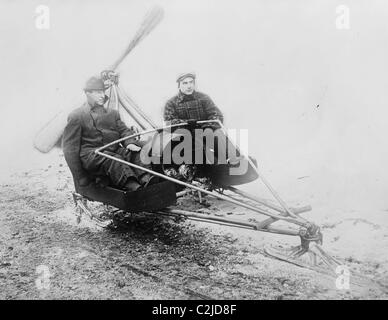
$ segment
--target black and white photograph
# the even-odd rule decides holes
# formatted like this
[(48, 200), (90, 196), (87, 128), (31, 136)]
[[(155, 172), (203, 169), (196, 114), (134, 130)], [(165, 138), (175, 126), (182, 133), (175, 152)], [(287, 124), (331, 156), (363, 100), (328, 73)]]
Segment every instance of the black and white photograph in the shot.
[(381, 0), (126, 0), (30, 0), (0, 0), (0, 82), (3, 93), (0, 122), (0, 300), (152, 300), (144, 311), (144, 316), (204, 317), (231, 317), (244, 310), (232, 301), (285, 300), (388, 300), (388, 133), (388, 2)]

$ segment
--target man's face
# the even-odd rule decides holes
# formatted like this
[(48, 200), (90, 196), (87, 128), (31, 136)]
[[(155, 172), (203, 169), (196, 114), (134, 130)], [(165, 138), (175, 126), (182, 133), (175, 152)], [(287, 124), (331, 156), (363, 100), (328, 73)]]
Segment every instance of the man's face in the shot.
[(195, 81), (192, 77), (188, 77), (179, 82), (179, 89), (183, 94), (188, 95), (192, 94), (195, 88)]
[(88, 102), (91, 106), (100, 105), (104, 105), (105, 99), (105, 91), (103, 90), (94, 90), (90, 91), (87, 91), (86, 94)]

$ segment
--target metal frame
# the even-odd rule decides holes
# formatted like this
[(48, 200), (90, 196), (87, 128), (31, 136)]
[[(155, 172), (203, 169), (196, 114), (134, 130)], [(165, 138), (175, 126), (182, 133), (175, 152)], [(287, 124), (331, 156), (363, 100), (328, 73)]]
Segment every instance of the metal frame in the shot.
[[(299, 237), (301, 241), (300, 245), (291, 249), (284, 253), (265, 248), (264, 252), (272, 257), (305, 267), (304, 265), (294, 260), (307, 253), (311, 256), (315, 266), (318, 257), (329, 269), (332, 274), (339, 262), (323, 251), (321, 247), (322, 241), (322, 235), (318, 226), (299, 215), (304, 212), (311, 211), (310, 206), (291, 209), (276, 192), (250, 158), (246, 155), (235, 145), (235, 147), (240, 153), (247, 160), (279, 205), (232, 187), (225, 189), (234, 194), (234, 196), (227, 195), (222, 191), (210, 191), (192, 184), (165, 175), (104, 153), (106, 148), (132, 138), (177, 127), (188, 126), (188, 122), (172, 125), (157, 127), (146, 114), (118, 87), (117, 81), (112, 84), (111, 94), (113, 93), (115, 100), (115, 107), (118, 111), (120, 104), (144, 131), (116, 140), (95, 150), (96, 154), (146, 172), (178, 184), (198, 193), (200, 200), (202, 193), (234, 204), (250, 210), (254, 212), (268, 216), (268, 218), (257, 223), (249, 222), (243, 220), (223, 217), (207, 216), (190, 211), (167, 208), (163, 210), (159, 210), (157, 214), (178, 217), (184, 217), (191, 220), (224, 225), (228, 226)], [(272, 227), (271, 224), (280, 220), (296, 225), (299, 229)], [(228, 138), (227, 130), (219, 120), (196, 121), (198, 124), (211, 123), (217, 123)], [(184, 195), (189, 191), (185, 190), (177, 193), (177, 197)], [(89, 211), (82, 202), (80, 208)], [(83, 199), (74, 197), (75, 201)], [(239, 200), (238, 197), (242, 197), (244, 201)], [(319, 271), (315, 267), (311, 268)]]
[[(137, 106), (135, 107), (131, 104), (132, 100), (121, 93), (123, 92), (115, 83), (112, 88), (115, 99), (117, 110), (119, 101), (123, 107), (137, 123), (141, 123), (139, 116), (149, 124), (153, 128), (122, 138), (118, 139), (95, 150), (96, 154), (146, 172), (199, 192), (199, 194), (203, 193), (234, 204), (267, 216), (271, 218), (249, 226), (251, 229), (282, 234), (300, 236), (307, 233), (314, 225), (305, 219), (298, 216), (298, 213), (309, 211), (311, 207), (306, 207), (301, 210), (292, 211), (279, 196), (264, 177), (263, 175), (248, 156), (244, 154), (236, 147), (239, 151), (249, 162), (276, 200), (280, 203), (281, 207), (259, 199), (255, 197), (231, 187), (227, 190), (248, 198), (256, 204), (248, 204), (233, 197), (214, 191), (210, 191), (165, 175), (104, 153), (103, 152), (106, 148), (129, 139), (155, 132), (160, 132), (169, 129), (188, 125), (188, 123), (183, 123), (172, 125), (157, 127)], [(300, 231), (278, 228), (271, 228), (269, 225), (278, 220), (283, 220), (301, 227)], [(199, 219), (196, 213), (180, 210), (179, 212), (170, 210), (169, 214), (173, 214), (184, 215), (189, 218)], [(222, 123), (218, 120), (206, 120), (197, 122), (198, 124), (217, 123), (227, 137), (227, 132)], [(226, 219), (230, 225), (242, 226), (241, 220), (238, 222), (232, 219)], [(130, 108), (134, 108), (140, 115), (135, 115)], [(278, 211), (280, 214), (275, 214), (267, 209)], [(258, 207), (257, 204), (266, 207), (266, 209)], [(208, 217), (202, 217), (205, 221)], [(210, 220), (215, 221), (212, 217)]]

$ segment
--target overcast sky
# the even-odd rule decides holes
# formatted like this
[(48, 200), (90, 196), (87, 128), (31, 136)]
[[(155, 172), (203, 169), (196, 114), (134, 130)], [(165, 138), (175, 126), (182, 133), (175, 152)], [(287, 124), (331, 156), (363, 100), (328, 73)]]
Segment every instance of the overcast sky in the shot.
[[(2, 141), (1, 175), (29, 166), (23, 160), (41, 161), (40, 155), (32, 149), (32, 138), (41, 126), (61, 109), (77, 108), (83, 101), (82, 86), (87, 78), (110, 65), (126, 46), (138, 27), (146, 11), (156, 2), (165, 8), (164, 20), (128, 57), (119, 68), (121, 85), (134, 100), (157, 122), (161, 123), (163, 106), (166, 100), (177, 92), (175, 76), (182, 71), (195, 71), (198, 76), (198, 90), (209, 94), (224, 113), (228, 128), (248, 128), (250, 153), (255, 156), (268, 176), (278, 187), (291, 188), (297, 177), (310, 176), (303, 188), (313, 188), (316, 193), (323, 193), (333, 200), (348, 198), (348, 204), (355, 198), (367, 206), (369, 200), (387, 206), (388, 177), (386, 166), (388, 162), (387, 138), (388, 64), (388, 3), (384, 1), (347, 1), (226, 0), (107, 1), (12, 1), (0, 0), (0, 69), (2, 73), (0, 80), (3, 96), (0, 130)], [(35, 9), (40, 4), (50, 8), (50, 30), (40, 30), (35, 27), (36, 17)], [(349, 29), (337, 29), (338, 5), (345, 5), (349, 10)]]

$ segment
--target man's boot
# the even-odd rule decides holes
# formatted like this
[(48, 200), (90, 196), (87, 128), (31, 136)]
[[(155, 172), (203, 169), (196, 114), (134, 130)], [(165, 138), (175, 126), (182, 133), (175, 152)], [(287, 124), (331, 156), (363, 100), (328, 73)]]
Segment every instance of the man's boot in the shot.
[(126, 183), (124, 187), (125, 190), (129, 192), (133, 192), (138, 190), (142, 187), (139, 183), (136, 178), (129, 178)]
[(150, 185), (155, 184), (159, 182), (159, 178), (156, 176), (152, 175), (149, 173), (144, 173), (140, 178), (139, 180), (142, 186), (145, 187), (149, 186)]
[(182, 176), (185, 181), (190, 182), (193, 180), (196, 174), (197, 170), (196, 166), (193, 165), (181, 164), (178, 170), (180, 175)]

